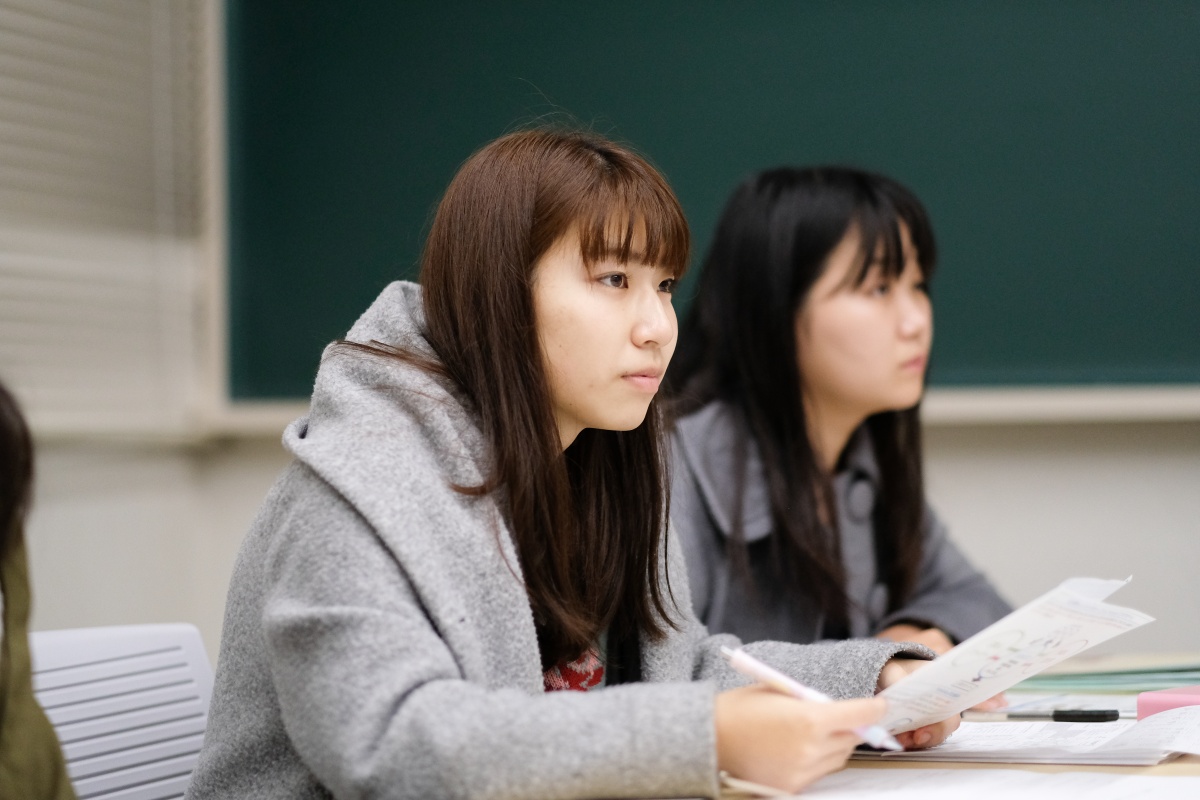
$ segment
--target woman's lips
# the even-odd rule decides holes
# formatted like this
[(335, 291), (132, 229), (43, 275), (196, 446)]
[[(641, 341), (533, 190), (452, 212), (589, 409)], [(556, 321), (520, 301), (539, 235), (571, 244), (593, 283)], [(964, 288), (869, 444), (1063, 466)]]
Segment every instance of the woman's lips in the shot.
[(658, 391), (661, 381), (661, 373), (646, 371), (648, 372), (628, 373), (622, 376), (622, 379), (642, 391), (653, 393)]

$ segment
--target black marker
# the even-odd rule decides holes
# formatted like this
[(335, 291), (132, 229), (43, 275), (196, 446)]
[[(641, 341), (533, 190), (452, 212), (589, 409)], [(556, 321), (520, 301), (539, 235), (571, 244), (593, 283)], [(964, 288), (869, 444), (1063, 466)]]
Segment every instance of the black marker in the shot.
[(1090, 709), (1057, 709), (1050, 711), (1014, 711), (1010, 712), (1000, 711), (989, 712), (981, 711), (965, 711), (962, 715), (963, 721), (991, 722), (1000, 721), (1050, 721), (1079, 723), (1090, 722), (1112, 722), (1121, 718), (1120, 712), (1115, 709), (1094, 710)]

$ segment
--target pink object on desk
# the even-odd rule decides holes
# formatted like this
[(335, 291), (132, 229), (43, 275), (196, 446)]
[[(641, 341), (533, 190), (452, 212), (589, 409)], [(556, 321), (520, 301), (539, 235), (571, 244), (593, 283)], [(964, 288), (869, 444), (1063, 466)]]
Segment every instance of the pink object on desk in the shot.
[(1183, 706), (1200, 705), (1200, 685), (1161, 690), (1144, 692), (1137, 695), (1137, 719), (1139, 720), (1156, 713)]

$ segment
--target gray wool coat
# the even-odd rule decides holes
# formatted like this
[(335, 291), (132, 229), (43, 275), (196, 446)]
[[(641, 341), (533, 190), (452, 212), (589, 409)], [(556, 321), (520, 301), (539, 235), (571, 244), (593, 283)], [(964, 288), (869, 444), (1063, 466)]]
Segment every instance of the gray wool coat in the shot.
[[(677, 421), (672, 436), (672, 525), (686, 556), (694, 610), (711, 631), (732, 633), (746, 640), (769, 639), (806, 643), (824, 638), (824, 619), (817, 609), (779, 583), (770, 539), (774, 526), (763, 464), (754, 441), (742, 435), (729, 405), (716, 401)], [(848, 632), (851, 637), (868, 637), (897, 622), (909, 621), (939, 628), (956, 641), (964, 640), (1011, 611), (1011, 607), (954, 544), (932, 510), (926, 506), (922, 569), (912, 597), (900, 608), (888, 611), (888, 589), (878, 576), (873, 515), (881, 478), (866, 431), (861, 431), (850, 441), (844, 468), (833, 479), (841, 550), (847, 577), (847, 592), (852, 601)], [(748, 549), (751, 580), (731, 564), (730, 549), (734, 523), (739, 515)], [(736, 493), (736, 452), (741, 438), (746, 451), (744, 500), (739, 508)]]
[[(288, 426), (283, 442), (296, 458), (276, 482), (242, 546), (230, 587), (212, 707), (201, 757), (187, 796), (193, 800), (248, 798), (540, 798), (710, 796), (718, 791), (712, 699), (718, 689), (743, 683), (719, 658), (718, 646), (738, 644), (732, 636), (711, 637), (691, 613), (679, 546), (669, 541), (665, 563), (678, 604), (680, 629), (661, 641), (642, 641), (642, 682), (580, 692), (544, 692), (535, 627), (515, 548), (493, 498), (465, 497), (448, 486), (479, 484), (487, 469), (487, 448), (470, 409), (453, 385), (395, 361), (334, 349), (327, 350), (316, 379), (309, 415)], [(926, 657), (924, 649), (867, 641), (801, 647), (779, 643), (754, 644), (750, 650), (800, 679), (839, 697), (871, 695), (885, 660), (903, 651)], [(419, 286), (397, 282), (388, 287), (348, 334), (349, 340), (397, 343), (433, 355), (424, 338)]]

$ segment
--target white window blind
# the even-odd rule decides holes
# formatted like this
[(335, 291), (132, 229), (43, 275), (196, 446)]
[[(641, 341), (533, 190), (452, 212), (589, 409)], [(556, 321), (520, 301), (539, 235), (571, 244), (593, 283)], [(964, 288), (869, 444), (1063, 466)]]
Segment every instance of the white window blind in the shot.
[(36, 433), (43, 435), (183, 434), (194, 421), (198, 403), (205, 294), (201, 289), (204, 175), (199, 0), (0, 0), (0, 374), (23, 401)]

